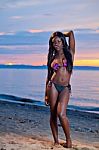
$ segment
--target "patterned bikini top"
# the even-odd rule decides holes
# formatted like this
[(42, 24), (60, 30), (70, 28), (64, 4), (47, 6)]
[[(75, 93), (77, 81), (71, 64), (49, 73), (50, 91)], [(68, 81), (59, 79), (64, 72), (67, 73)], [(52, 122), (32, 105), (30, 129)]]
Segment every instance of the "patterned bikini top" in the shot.
[(64, 58), (63, 61), (62, 59), (63, 65), (58, 64), (60, 63), (56, 63), (51, 67), (56, 71), (61, 67), (67, 67), (67, 62), (64, 62)]

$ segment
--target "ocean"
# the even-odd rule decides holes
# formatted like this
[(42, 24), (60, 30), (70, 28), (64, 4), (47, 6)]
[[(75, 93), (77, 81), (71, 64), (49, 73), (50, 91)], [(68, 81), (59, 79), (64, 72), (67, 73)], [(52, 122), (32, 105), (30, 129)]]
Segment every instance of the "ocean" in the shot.
[[(0, 100), (5, 101), (13, 102), (18, 103), (23, 103), (27, 104), (44, 106), (45, 84), (47, 73), (47, 69), (10, 69), (0, 68)], [(79, 70), (74, 69), (73, 72), (71, 79), (72, 91), (70, 98), (69, 104), (68, 105), (68, 109), (74, 109), (80, 111), (87, 111), (91, 113), (99, 113), (99, 71), (97, 70)]]

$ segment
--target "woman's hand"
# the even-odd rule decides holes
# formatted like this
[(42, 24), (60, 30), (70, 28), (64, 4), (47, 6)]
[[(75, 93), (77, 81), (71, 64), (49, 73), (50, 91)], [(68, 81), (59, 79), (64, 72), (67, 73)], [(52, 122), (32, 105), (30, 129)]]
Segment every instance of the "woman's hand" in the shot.
[(45, 96), (45, 105), (48, 106), (49, 106), (49, 103), (48, 96)]
[(52, 85), (52, 83), (53, 82), (49, 81), (46, 86), (46, 90), (45, 94), (46, 92), (45, 97), (45, 105), (48, 106), (49, 106), (50, 103), (49, 102), (50, 93), (50, 89)]

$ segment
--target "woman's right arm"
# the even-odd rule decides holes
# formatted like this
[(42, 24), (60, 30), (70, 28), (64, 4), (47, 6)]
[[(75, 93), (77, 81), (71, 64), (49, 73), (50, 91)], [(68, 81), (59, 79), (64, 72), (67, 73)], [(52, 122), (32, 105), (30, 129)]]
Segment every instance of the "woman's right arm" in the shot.
[(48, 92), (48, 86), (47, 86), (50, 79), (50, 70), (48, 66), (48, 70), (47, 77), (45, 87), (45, 105), (48, 106), (49, 105)]

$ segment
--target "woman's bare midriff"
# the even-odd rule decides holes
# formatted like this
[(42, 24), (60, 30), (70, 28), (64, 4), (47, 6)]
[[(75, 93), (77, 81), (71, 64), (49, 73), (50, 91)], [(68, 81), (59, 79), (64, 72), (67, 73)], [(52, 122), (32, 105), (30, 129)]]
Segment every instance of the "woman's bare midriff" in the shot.
[(66, 70), (66, 67), (61, 67), (55, 72), (54, 73), (52, 76), (51, 81), (52, 81), (57, 84), (64, 85), (62, 86), (68, 85), (68, 84), (70, 81), (71, 74), (67, 72), (69, 71)]

